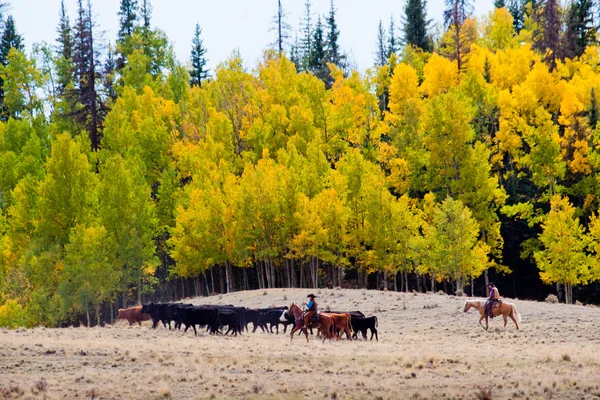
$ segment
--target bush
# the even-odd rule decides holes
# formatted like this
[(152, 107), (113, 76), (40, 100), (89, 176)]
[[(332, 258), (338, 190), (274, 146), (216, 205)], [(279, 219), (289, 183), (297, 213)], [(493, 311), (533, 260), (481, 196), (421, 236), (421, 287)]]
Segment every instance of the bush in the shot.
[(25, 326), (26, 318), (27, 317), (25, 311), (21, 305), (14, 300), (10, 299), (5, 302), (5, 304), (0, 307), (0, 327), (7, 327), (10, 329), (15, 329), (19, 327)]
[(460, 289), (459, 288), (456, 292), (456, 296), (461, 297), (465, 295), (464, 291)]
[(549, 294), (545, 300), (545, 302), (553, 304), (555, 304), (559, 303), (558, 297), (557, 296), (553, 294)]

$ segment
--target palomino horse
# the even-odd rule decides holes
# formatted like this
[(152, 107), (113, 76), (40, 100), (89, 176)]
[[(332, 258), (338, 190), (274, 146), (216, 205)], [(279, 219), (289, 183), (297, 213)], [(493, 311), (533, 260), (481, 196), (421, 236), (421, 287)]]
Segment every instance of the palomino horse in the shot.
[[(504, 326), (506, 329), (507, 322), (507, 318), (510, 317), (516, 325), (517, 330), (519, 330), (518, 322), (521, 322), (521, 317), (518, 312), (515, 305), (512, 303), (501, 302), (500, 305), (492, 308), (492, 313), (494, 317), (502, 315), (504, 322)], [(470, 300), (465, 302), (464, 310), (465, 314), (470, 308), (474, 308), (478, 310), (480, 314), (480, 318), (479, 322), (482, 327), (486, 330), (488, 329), (488, 317), (485, 312), (485, 305), (486, 301)], [(486, 323), (485, 327), (483, 326), (482, 321), (484, 318)]]
[[(311, 321), (312, 327), (317, 327), (322, 331), (323, 335), (323, 343), (326, 338), (332, 339), (332, 328), (335, 328), (335, 324), (333, 318), (325, 314), (319, 314), (319, 321)], [(296, 331), (302, 329), (305, 333), (307, 342), (309, 341), (308, 336), (307, 327), (304, 326), (304, 321), (302, 317), (303, 312), (297, 305), (293, 303), (289, 308), (288, 313), (294, 317), (295, 321), (295, 326), (292, 330), (290, 334), (291, 341), (293, 340), (293, 336)]]

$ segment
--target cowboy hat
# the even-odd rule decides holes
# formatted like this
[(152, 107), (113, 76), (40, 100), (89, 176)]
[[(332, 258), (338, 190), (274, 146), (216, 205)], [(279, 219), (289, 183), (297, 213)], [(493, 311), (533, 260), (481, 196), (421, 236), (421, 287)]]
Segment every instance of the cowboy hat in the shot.
[(307, 298), (315, 298), (317, 297), (313, 294), (309, 294), (308, 296), (307, 294)]

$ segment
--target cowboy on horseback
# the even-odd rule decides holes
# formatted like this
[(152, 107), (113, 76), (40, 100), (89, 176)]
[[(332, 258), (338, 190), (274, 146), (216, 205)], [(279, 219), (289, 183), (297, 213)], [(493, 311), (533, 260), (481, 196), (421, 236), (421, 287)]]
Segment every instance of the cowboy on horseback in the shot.
[(493, 312), (492, 310), (494, 306), (494, 304), (499, 303), (501, 302), (500, 297), (499, 290), (495, 287), (494, 283), (490, 282), (488, 285), (489, 291), (489, 297), (485, 305), (485, 312), (488, 317), (493, 318)]
[(316, 301), (315, 302), (315, 298), (314, 294), (310, 294), (306, 297), (309, 298), (309, 302), (306, 304), (306, 308), (303, 314), (304, 326), (308, 328), (309, 327), (309, 323), (313, 317), (317, 314), (318, 310), (318, 305)]

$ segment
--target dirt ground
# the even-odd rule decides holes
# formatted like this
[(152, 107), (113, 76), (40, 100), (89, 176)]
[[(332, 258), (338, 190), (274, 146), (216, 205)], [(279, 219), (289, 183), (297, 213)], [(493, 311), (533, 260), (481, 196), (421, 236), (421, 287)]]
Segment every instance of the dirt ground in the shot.
[[(180, 399), (227, 398), (262, 399), (267, 398), (396, 399), (587, 399), (600, 398), (600, 308), (512, 300), (522, 315), (521, 331), (517, 331), (511, 321), (505, 331), (501, 320), (492, 320), (489, 332), (481, 328), (474, 310), (463, 314), (464, 298), (434, 294), (412, 294), (359, 290), (337, 290), (321, 289), (316, 292), (321, 309), (358, 310), (379, 318), (379, 341), (341, 341), (323, 344), (313, 336), (307, 345), (305, 338), (281, 334), (247, 333), (240, 337), (209, 336), (204, 331), (194, 338), (193, 332), (170, 331), (161, 327), (153, 331), (147, 321), (141, 328), (121, 321), (111, 326), (90, 328), (0, 330), (0, 398), (67, 399), (101, 398), (106, 399)], [(262, 307), (286, 305), (304, 302), (307, 290), (274, 289), (188, 300), (193, 303), (214, 303)]]

